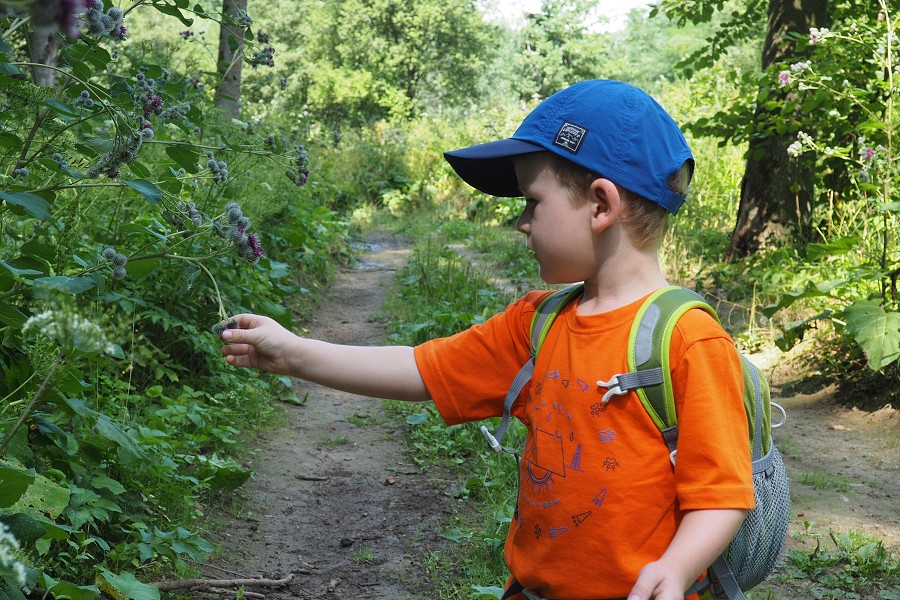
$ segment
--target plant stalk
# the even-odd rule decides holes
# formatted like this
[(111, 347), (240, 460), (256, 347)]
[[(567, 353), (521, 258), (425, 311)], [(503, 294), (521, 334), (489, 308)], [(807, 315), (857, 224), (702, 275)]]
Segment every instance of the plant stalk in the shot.
[(26, 406), (18, 420), (0, 443), (0, 456), (4, 455), (14, 436), (24, 423), (30, 414), (34, 406), (43, 393), (45, 389), (56, 370), (62, 362), (65, 354), (61, 352), (57, 356), (53, 364), (36, 392), (27, 406)]

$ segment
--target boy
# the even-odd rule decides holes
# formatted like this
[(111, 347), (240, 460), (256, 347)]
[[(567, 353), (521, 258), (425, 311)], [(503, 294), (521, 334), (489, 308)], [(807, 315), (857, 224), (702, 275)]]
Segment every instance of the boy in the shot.
[[(704, 311), (689, 311), (677, 323), (670, 350), (679, 432), (679, 453), (674, 469), (660, 434), (633, 391), (602, 402), (606, 388), (599, 383), (627, 370), (628, 332), (643, 298), (667, 284), (656, 257), (669, 217), (679, 209), (694, 165), (690, 150), (673, 119), (644, 92), (621, 82), (598, 80), (578, 83), (548, 98), (529, 114), (512, 138), (448, 152), (444, 156), (463, 179), (486, 194), (526, 197), (526, 206), (516, 225), (538, 261), (542, 280), (551, 284), (584, 281), (584, 295), (561, 311), (543, 344), (530, 385), (513, 407), (513, 414), (525, 424), (528, 435), (520, 466), (519, 495), (504, 554), (512, 575), (505, 598), (669, 600), (704, 597), (702, 574), (727, 545), (754, 502), (739, 358), (728, 335)], [(531, 292), (483, 325), (415, 347), (346, 347), (296, 337), (265, 317), (238, 314), (239, 329), (225, 331), (223, 352), (230, 364), (288, 374), (354, 393), (378, 397), (419, 401), (433, 400), (448, 425), (500, 416), (511, 380), (529, 357), (531, 317), (546, 292)]]

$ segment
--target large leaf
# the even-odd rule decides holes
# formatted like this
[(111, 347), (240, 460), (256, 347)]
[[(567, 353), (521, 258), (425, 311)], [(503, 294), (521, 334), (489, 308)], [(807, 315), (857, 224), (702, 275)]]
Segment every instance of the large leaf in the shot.
[(96, 433), (106, 439), (115, 443), (134, 459), (142, 459), (146, 456), (142, 447), (131, 437), (127, 431), (104, 414), (96, 411), (87, 406), (83, 401), (73, 398), (66, 398), (65, 402), (76, 414), (83, 418), (95, 420)]
[(138, 581), (132, 573), (128, 572), (117, 574), (107, 571), (103, 571), (97, 578), (97, 584), (99, 589), (116, 600), (160, 600), (160, 593), (157, 588)]
[(16, 513), (10, 512), (0, 514), (0, 523), (3, 523), (9, 529), (20, 544), (29, 544), (41, 538), (45, 534), (45, 530), (38, 521), (29, 515), (22, 513)]
[(19, 268), (11, 265), (1, 260), (0, 261), (0, 267), (4, 267), (12, 273), (15, 279), (19, 281), (23, 281), (25, 275), (38, 275), (42, 274), (42, 271), (32, 269), (24, 268)]
[(104, 414), (99, 414), (96, 424), (98, 434), (118, 444), (121, 449), (135, 459), (142, 459), (146, 456), (142, 447), (129, 435), (127, 431)]
[(185, 17), (177, 7), (160, 2), (154, 2), (153, 4), (154, 8), (163, 13), (178, 18), (186, 27), (191, 27), (194, 19)]
[(803, 290), (784, 294), (776, 303), (768, 305), (761, 309), (762, 313), (769, 319), (779, 310), (789, 306), (798, 300), (806, 298), (821, 297), (828, 296), (830, 291), (846, 282), (833, 280), (817, 284), (812, 282), (808, 282)]
[(22, 326), (27, 319), (27, 316), (13, 306), (5, 303), (0, 303), (0, 323), (12, 326), (18, 328)]
[(870, 368), (878, 372), (888, 365), (900, 359), (900, 313), (887, 311), (875, 301), (859, 301), (845, 309), (844, 313), (847, 330), (864, 351)]
[(151, 182), (141, 179), (124, 181), (124, 183), (140, 193), (149, 201), (155, 204), (159, 202), (163, 195), (162, 191)]
[(8, 132), (0, 132), (0, 148), (11, 149), (21, 149), (23, 142), (17, 136), (12, 133)]
[(22, 497), (29, 486), (34, 482), (35, 476), (34, 471), (27, 471), (10, 464), (0, 462), (0, 508), (6, 508), (16, 503)]
[(831, 256), (845, 254), (858, 246), (860, 239), (856, 236), (847, 236), (826, 244), (816, 243), (809, 243), (806, 249), (807, 255), (807, 260), (814, 261)]
[(44, 588), (56, 599), (80, 600), (92, 600), (101, 594), (99, 588), (93, 585), (85, 586), (80, 586), (76, 584), (65, 581), (56, 581), (45, 573), (42, 573), (42, 583)]
[(10, 204), (22, 207), (31, 214), (39, 219), (46, 220), (50, 219), (50, 205), (47, 200), (38, 195), (26, 192), (0, 192), (0, 198)]
[(96, 284), (94, 280), (84, 277), (55, 276), (40, 278), (34, 280), (34, 289), (36, 294), (41, 295), (51, 290), (61, 291), (73, 295), (81, 293), (90, 289), (94, 288)]
[(166, 146), (165, 151), (168, 156), (180, 167), (184, 168), (188, 173), (195, 174), (199, 171), (199, 167), (198, 163), (199, 157), (199, 150), (190, 145), (179, 145), (175, 146)]
[(38, 473), (35, 477), (33, 484), (26, 489), (24, 495), (13, 505), (8, 510), (12, 512), (18, 512), (35, 517), (44, 515), (53, 518), (59, 516), (68, 504), (70, 495), (69, 489)]

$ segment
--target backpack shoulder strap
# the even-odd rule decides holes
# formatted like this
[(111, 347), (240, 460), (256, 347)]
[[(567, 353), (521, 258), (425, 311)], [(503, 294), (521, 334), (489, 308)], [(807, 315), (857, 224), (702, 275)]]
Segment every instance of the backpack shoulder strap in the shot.
[(504, 408), (500, 423), (495, 433), (491, 434), (486, 426), (482, 426), (481, 430), (489, 446), (495, 451), (506, 451), (500, 444), (509, 424), (512, 407), (524, 387), (532, 379), (536, 357), (556, 317), (567, 304), (581, 295), (583, 291), (583, 284), (576, 284), (551, 293), (539, 303), (532, 318), (530, 329), (530, 358), (521, 368), (513, 380), (504, 400)]
[(652, 371), (660, 368), (662, 376), (662, 385), (638, 387), (636, 391), (649, 415), (661, 430), (673, 427), (678, 423), (675, 411), (669, 356), (671, 337), (678, 320), (687, 311), (699, 307), (712, 315), (718, 322), (718, 317), (712, 307), (698, 294), (685, 288), (676, 286), (668, 286), (652, 294), (641, 307), (632, 326), (629, 340), (628, 365), (632, 372)]
[(554, 321), (563, 308), (573, 300), (581, 296), (584, 290), (584, 284), (575, 284), (551, 293), (540, 302), (533, 316), (530, 329), (531, 341), (531, 352), (532, 360), (536, 357)]

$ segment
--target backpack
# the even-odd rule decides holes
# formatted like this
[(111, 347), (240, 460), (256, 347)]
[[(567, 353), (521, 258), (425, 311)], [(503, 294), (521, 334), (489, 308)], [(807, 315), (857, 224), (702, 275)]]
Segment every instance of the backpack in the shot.
[[(770, 401), (769, 387), (763, 373), (744, 356), (740, 354), (744, 385), (743, 399), (749, 424), (749, 437), (756, 508), (749, 511), (734, 538), (709, 569), (713, 594), (718, 598), (744, 600), (743, 592), (755, 587), (771, 573), (779, 557), (785, 541), (790, 517), (789, 485), (783, 461), (771, 437), (771, 430), (785, 423), (786, 413), (782, 407)], [(719, 321), (716, 311), (696, 292), (670, 285), (651, 294), (639, 310), (630, 332), (628, 355), (629, 373), (614, 375), (610, 381), (597, 381), (598, 386), (608, 389), (601, 402), (607, 403), (614, 396), (635, 390), (648, 414), (660, 430), (674, 464), (677, 451), (677, 424), (669, 363), (669, 350), (671, 335), (677, 321), (686, 311), (696, 308), (704, 310)], [(532, 376), (537, 354), (555, 318), (566, 304), (582, 295), (583, 285), (579, 284), (551, 293), (538, 306), (531, 324), (531, 357), (515, 377), (504, 402), (504, 413), (496, 432), (492, 435), (484, 425), (481, 429), (492, 450), (517, 454), (499, 444), (508, 426), (513, 404)], [(781, 422), (773, 425), (771, 421), (771, 406), (782, 412)]]

